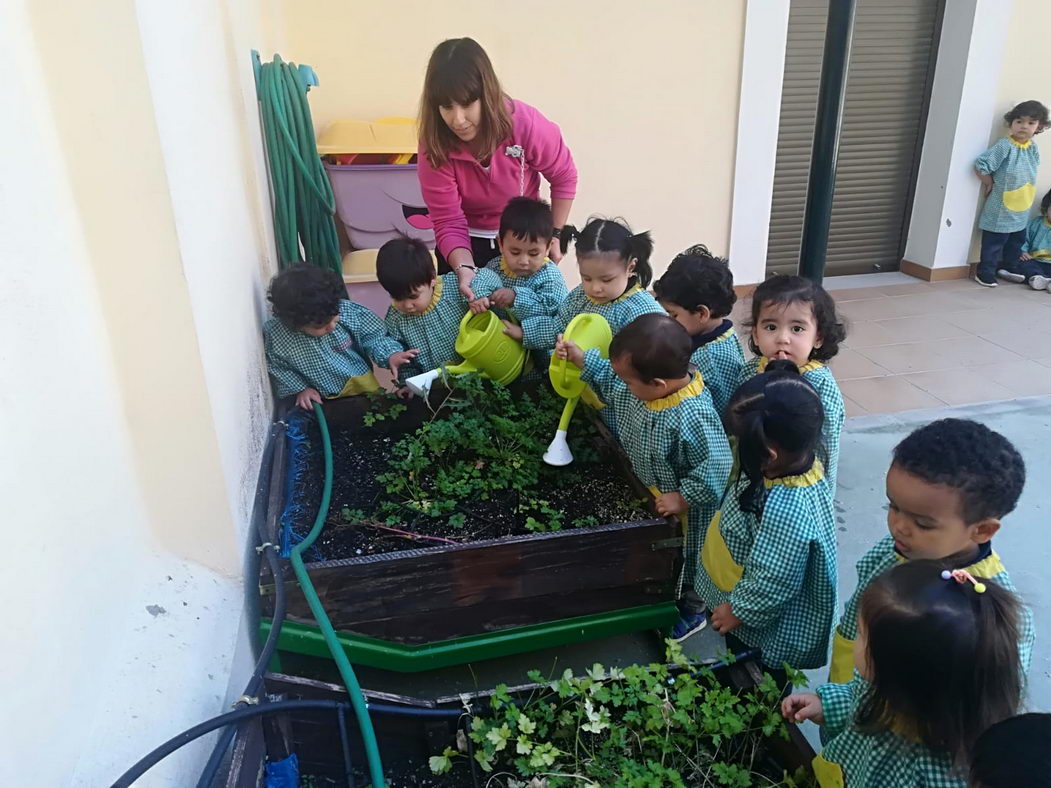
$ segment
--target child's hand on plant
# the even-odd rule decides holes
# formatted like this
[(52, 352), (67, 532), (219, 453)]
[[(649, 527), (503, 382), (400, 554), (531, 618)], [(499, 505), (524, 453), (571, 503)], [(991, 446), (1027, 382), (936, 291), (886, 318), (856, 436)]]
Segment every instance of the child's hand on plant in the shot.
[(395, 395), (399, 398), (405, 400), (412, 398), (412, 390), (407, 386), (401, 386), (394, 391)]
[(570, 341), (565, 341), (562, 334), (558, 334), (555, 348), (555, 356), (560, 359), (567, 360), (582, 369), (584, 366), (584, 353), (576, 344)]
[(505, 327), (504, 329), (504, 333), (517, 341), (522, 341), (524, 337), (524, 333), (521, 326), (506, 319), (502, 321)]
[(313, 403), (322, 403), (322, 397), (316, 389), (307, 387), (296, 395), (296, 405), (300, 408), (306, 410), (311, 410)]
[(673, 516), (688, 510), (688, 504), (682, 495), (677, 492), (664, 493), (657, 497), (655, 501), (655, 507), (658, 513), (662, 516)]
[(480, 314), (488, 310), (490, 306), (490, 299), (487, 297), (480, 297), (469, 302), (468, 307), (473, 314)]
[(824, 723), (823, 706), (820, 696), (814, 693), (794, 693), (783, 700), (781, 708), (783, 717), (793, 722), (802, 722), (806, 720), (810, 720), (819, 725)]
[(400, 367), (411, 361), (420, 353), (420, 349), (411, 349), (403, 351), (392, 353), (388, 358), (388, 365), (393, 377), (397, 379)]
[(491, 305), (504, 308), (510, 307), (515, 303), (516, 293), (514, 289), (510, 288), (499, 288), (493, 292), (490, 298)]
[(733, 613), (731, 603), (724, 603), (717, 606), (712, 610), (710, 619), (713, 627), (719, 634), (725, 634), (740, 626), (743, 622)]

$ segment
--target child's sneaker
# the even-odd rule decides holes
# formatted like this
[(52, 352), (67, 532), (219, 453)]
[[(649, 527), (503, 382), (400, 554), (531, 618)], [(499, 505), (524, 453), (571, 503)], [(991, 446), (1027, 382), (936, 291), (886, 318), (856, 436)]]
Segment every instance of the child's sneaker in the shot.
[(999, 269), (997, 272), (997, 276), (1002, 279), (1014, 283), (1022, 283), (1026, 281), (1025, 276), (1022, 274), (1013, 272), (1006, 269)]
[(1051, 278), (1040, 275), (1034, 275), (1028, 279), (1028, 283), (1031, 288), (1035, 290), (1047, 290), (1049, 285), (1051, 282)]
[(672, 629), (671, 637), (674, 642), (678, 643), (703, 630), (707, 625), (708, 618), (706, 609), (703, 613), (691, 613), (683, 615)]
[(980, 273), (976, 273), (974, 277), (974, 281), (980, 285), (986, 287), (992, 288), (998, 286), (998, 284), (994, 278), (984, 278)]

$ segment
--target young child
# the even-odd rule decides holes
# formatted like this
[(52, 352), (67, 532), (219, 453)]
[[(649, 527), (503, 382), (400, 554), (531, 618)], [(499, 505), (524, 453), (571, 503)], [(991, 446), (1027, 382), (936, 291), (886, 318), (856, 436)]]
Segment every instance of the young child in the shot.
[(796, 723), (808, 719), (822, 726), (826, 744), (813, 763), (819, 786), (861, 788), (965, 788), (968, 759), (978, 736), (988, 726), (1016, 714), (1020, 703), (1021, 681), (1016, 644), (1018, 637), (1018, 603), (1013, 594), (991, 581), (978, 581), (964, 570), (946, 571), (940, 562), (921, 560), (905, 563), (881, 575), (865, 590), (860, 607), (861, 625), (854, 658), (859, 676), (849, 684), (824, 684), (814, 693), (792, 694), (782, 704), (783, 715)]
[(718, 513), (713, 517), (704, 536), (695, 590), (710, 608), (712, 628), (726, 636), (728, 647), (736, 653), (749, 649), (761, 649), (764, 667), (782, 687), (788, 684), (783, 662), (801, 670), (825, 665), (837, 605), (835, 518), (831, 487), (825, 483), (822, 462), (816, 457), (825, 416), (820, 397), (791, 361), (777, 360), (740, 386), (729, 403), (724, 419), (727, 430), (737, 441), (738, 472), (730, 479)]
[(819, 454), (826, 477), (834, 495), (841, 433), (845, 417), (845, 406), (837, 383), (825, 363), (835, 356), (846, 334), (843, 323), (837, 314), (833, 300), (821, 286), (799, 276), (777, 275), (761, 283), (753, 293), (749, 343), (751, 351), (758, 355), (742, 367), (740, 381), (746, 380), (758, 372), (762, 372), (771, 360), (783, 359), (792, 361), (821, 396), (825, 417)]
[[(834, 640), (830, 682), (848, 683), (853, 675), (853, 650), (858, 631), (858, 608), (863, 592), (874, 579), (900, 563), (917, 559), (941, 560), (948, 568), (963, 568), (976, 577), (991, 579), (1006, 590), (1015, 590), (991, 540), (1001, 527), (1001, 519), (1015, 508), (1025, 482), (1025, 467), (1021, 455), (1007, 439), (975, 421), (943, 418), (916, 430), (896, 445), (886, 480), (888, 533), (857, 563), (858, 584), (839, 622)], [(1034, 639), (1031, 610), (1021, 607), (1019, 653), (1023, 669), (1028, 671)]]
[(334, 272), (304, 263), (284, 269), (272, 279), (268, 294), (275, 316), (264, 324), (265, 349), (269, 372), (279, 398), (295, 395), (298, 407), (309, 409), (324, 398), (348, 396), (380, 389), (367, 359), (397, 375), (399, 368), (413, 357), (387, 335), (383, 324), (372, 311), (349, 300), (341, 277)]
[[(558, 341), (555, 353), (582, 368), (582, 377), (615, 413), (620, 438), (639, 480), (650, 488), (656, 498), (656, 509), (661, 516), (685, 516), (686, 538), (684, 580), (692, 588), (703, 530), (713, 518), (730, 472), (732, 457), (722, 424), (701, 374), (689, 370), (691, 343), (687, 332), (669, 316), (653, 313), (636, 318), (615, 335), (609, 349), (609, 361), (604, 360), (595, 348), (584, 353), (571, 342)], [(698, 611), (684, 617), (672, 635), (679, 641), (704, 627), (706, 620)]]
[(737, 298), (733, 288), (733, 277), (726, 259), (712, 256), (706, 246), (700, 244), (691, 247), (675, 257), (664, 275), (653, 284), (658, 303), (690, 333), (693, 350), (690, 360), (700, 371), (718, 412), (723, 413), (735, 389), (745, 360), (732, 323), (728, 317)]
[(507, 314), (519, 324), (532, 318), (554, 316), (568, 292), (564, 279), (557, 265), (547, 259), (547, 250), (553, 238), (553, 224), (550, 206), (546, 202), (526, 197), (515, 197), (510, 200), (501, 215), (497, 241), (500, 254), (485, 266), (499, 276), (502, 286), (490, 295), (490, 305), (508, 310)]
[(1002, 138), (977, 158), (975, 169), (983, 185), (985, 203), (978, 222), (982, 235), (980, 259), (974, 281), (985, 287), (997, 287), (996, 273), (1002, 259), (1004, 270), (1009, 270), (1019, 258), (1031, 207), (1035, 196), (1035, 185), (1040, 159), (1039, 151), (1031, 139), (1049, 126), (1049, 111), (1041, 102), (1031, 100), (1020, 103), (1003, 116), (1009, 130), (1009, 136)]
[(1033, 290), (1051, 290), (1051, 189), (1043, 197), (1040, 208), (1040, 215), (1030, 220), (1026, 228), (1018, 262), (1010, 268), (1001, 269), (997, 273), (1001, 278), (1018, 283), (1027, 282)]
[(384, 244), (377, 253), (377, 279), (393, 300), (384, 320), (389, 334), (409, 349), (413, 359), (402, 367), (402, 377), (410, 377), (457, 360), (454, 347), (462, 318), (468, 310), (478, 313), (488, 308), (488, 296), (499, 287), (500, 281), (496, 274), (486, 269), (479, 269), (472, 284), (477, 299), (469, 304), (459, 290), (457, 278), (453, 272), (437, 277), (431, 253), (424, 243), (414, 239), (395, 239)]
[(993, 725), (980, 735), (975, 745), (971, 759), (970, 788), (1051, 788), (1051, 713), (1026, 713), (1004, 720)]

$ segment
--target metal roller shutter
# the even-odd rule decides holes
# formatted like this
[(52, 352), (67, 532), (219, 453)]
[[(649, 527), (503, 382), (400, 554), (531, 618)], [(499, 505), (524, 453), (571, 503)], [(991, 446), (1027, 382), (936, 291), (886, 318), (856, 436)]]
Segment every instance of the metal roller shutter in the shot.
[[(828, 251), (826, 274), (835, 275), (897, 270), (903, 249), (925, 119), (941, 12), (941, 0), (858, 0), (850, 59)], [(828, 0), (791, 0), (769, 239), (768, 272), (796, 273), (812, 145)]]

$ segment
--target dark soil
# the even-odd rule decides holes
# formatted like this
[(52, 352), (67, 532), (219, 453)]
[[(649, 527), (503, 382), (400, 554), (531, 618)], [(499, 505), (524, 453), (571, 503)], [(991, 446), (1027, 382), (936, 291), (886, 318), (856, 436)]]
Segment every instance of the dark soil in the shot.
[[(502, 491), (489, 500), (464, 501), (455, 510), (466, 517), (461, 527), (448, 524), (448, 515), (435, 519), (406, 509), (403, 522), (392, 526), (382, 522), (363, 521), (358, 512), (373, 513), (386, 492), (376, 477), (387, 471), (391, 448), (407, 430), (413, 430), (420, 420), (411, 420), (400, 429), (390, 424), (367, 428), (330, 422), (329, 426), (333, 457), (333, 488), (328, 520), (311, 560), (331, 560), (474, 541), (531, 533), (526, 524), (530, 512), (516, 512), (520, 494), (513, 490)], [(552, 509), (562, 514), (562, 529), (649, 519), (654, 516), (626, 479), (616, 450), (597, 433), (585, 416), (576, 416), (570, 430), (576, 461), (563, 469), (543, 466), (537, 494)], [(323, 478), (320, 432), (312, 418), (307, 429), (311, 451), (300, 469), (294, 487), (302, 505), (291, 527), (300, 538), (308, 532), (317, 515)], [(555, 412), (550, 422), (553, 427), (558, 421)], [(408, 533), (391, 532), (391, 527)]]

